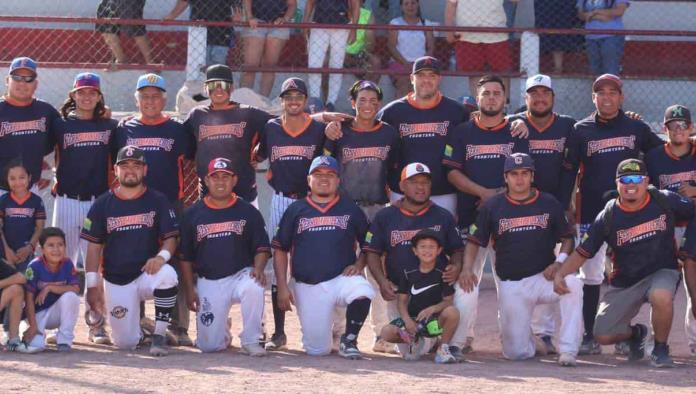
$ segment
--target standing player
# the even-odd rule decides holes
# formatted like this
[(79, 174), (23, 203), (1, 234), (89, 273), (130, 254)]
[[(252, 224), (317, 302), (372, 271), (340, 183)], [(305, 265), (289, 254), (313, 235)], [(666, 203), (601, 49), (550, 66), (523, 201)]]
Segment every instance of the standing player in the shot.
[(645, 302), (650, 303), (655, 343), (650, 362), (656, 367), (673, 367), (667, 343), (673, 317), (673, 301), (680, 279), (674, 236), (675, 222), (694, 218), (694, 202), (673, 192), (650, 189), (645, 164), (637, 159), (626, 159), (617, 166), (616, 181), (619, 197), (608, 202), (598, 215), (581, 243), (556, 273), (553, 286), (558, 294), (567, 294), (566, 275), (572, 275), (606, 243), (612, 248), (612, 272), (609, 278), (609, 287), (602, 299), (594, 326), (594, 338), (601, 346), (629, 340), (629, 360), (638, 360), (644, 358), (644, 343), (649, 331), (644, 324), (631, 325), (631, 321)]
[[(262, 334), (262, 322), (264, 302), (265, 266), (270, 255), (270, 245), (261, 213), (249, 203), (238, 198), (232, 191), (237, 178), (228, 159), (218, 158), (210, 162), (205, 180), (209, 194), (187, 209), (182, 221), (181, 230), (182, 276), (187, 294), (188, 304), (191, 310), (197, 312), (197, 347), (204, 352), (220, 351), (228, 348), (231, 340), (227, 324), (230, 308), (235, 303), (241, 304), (244, 331), (240, 337), (243, 351), (252, 356), (262, 356), (267, 354), (257, 341)], [(197, 274), (197, 282), (194, 286), (193, 271)]]
[[(546, 344), (531, 331), (532, 313), (537, 304), (560, 303), (561, 315), (560, 350), (559, 364), (563, 366), (574, 366), (582, 335), (582, 282), (575, 277), (567, 278), (571, 292), (560, 297), (554, 293), (552, 280), (556, 272), (573, 248), (574, 230), (568, 222), (561, 204), (551, 195), (532, 187), (535, 171), (534, 162), (528, 154), (515, 153), (506, 158), (504, 165), (504, 177), (507, 188), (505, 194), (499, 194), (487, 200), (481, 207), (467, 243), (460, 283), (461, 288), (466, 292), (472, 292), (478, 284), (478, 274), (473, 271), (479, 247), (487, 247), (489, 241), (495, 245), (495, 272), (498, 278), (499, 317), (503, 354), (506, 358), (514, 360), (530, 358), (537, 352), (546, 355)], [(560, 253), (557, 258), (554, 251), (557, 241), (561, 241)]]
[(134, 146), (124, 146), (118, 153), (115, 168), (115, 174), (120, 186), (96, 199), (84, 223), (81, 237), (89, 241), (86, 272), (86, 300), (94, 310), (101, 311), (102, 305), (101, 295), (96, 287), (99, 280), (98, 270), (101, 262), (101, 270), (104, 276), (104, 289), (106, 309), (109, 313), (109, 323), (112, 328), (113, 343), (119, 348), (134, 349), (141, 339), (139, 310), (141, 300), (155, 298), (156, 321), (150, 354), (157, 356), (167, 355), (165, 333), (177, 295), (177, 275), (172, 266), (167, 264), (175, 250), (178, 231), (174, 209), (163, 194), (145, 186), (143, 180), (147, 173), (144, 150)]
[(696, 298), (696, 221), (692, 220), (686, 230), (684, 241), (680, 250), (681, 254), (680, 258), (684, 261), (684, 278), (688, 299), (685, 322), (685, 327), (687, 339), (692, 357), (696, 357), (696, 309), (694, 305)]
[[(442, 240), (443, 252), (439, 254), (436, 267), (443, 271), (443, 278), (446, 283), (453, 284), (458, 278), (461, 266), (463, 248), (462, 240), (457, 231), (454, 217), (445, 209), (434, 203), (430, 198), (432, 183), (430, 169), (423, 163), (411, 163), (402, 170), (400, 188), (404, 193), (404, 198), (378, 212), (371, 224), (366, 239), (364, 250), (367, 254), (367, 260), (371, 274), (379, 285), (381, 295), (387, 304), (386, 313), (389, 322), (398, 317), (396, 298), (397, 286), (403, 272), (417, 269), (419, 262), (413, 251), (411, 240), (420, 230), (433, 229)], [(459, 361), (464, 360), (459, 347), (464, 341), (455, 337), (451, 342), (450, 351)], [(384, 265), (381, 259), (384, 254)]]
[[(351, 200), (341, 197), (338, 193), (340, 167), (334, 158), (325, 156), (314, 158), (307, 177), (311, 195), (292, 204), (285, 212), (273, 241), (275, 274), (277, 278), (279, 307), (285, 310), (291, 310), (291, 305), (296, 303), (303, 336), (303, 345), (308, 355), (325, 355), (331, 353), (333, 312), (337, 306), (346, 306), (346, 330), (340, 341), (339, 356), (358, 360), (361, 356), (357, 346), (357, 337), (370, 308), (370, 301), (375, 295), (371, 286), (361, 274), (365, 267), (364, 254), (356, 259), (355, 247), (364, 240), (368, 225), (365, 215)], [(292, 266), (291, 272), (295, 282), (291, 293), (287, 282), (288, 262), (290, 258)]]
[[(663, 141), (651, 131), (649, 126), (644, 122), (627, 117), (622, 108), (624, 98), (622, 81), (615, 75), (605, 74), (598, 77), (592, 85), (593, 92), (592, 99), (597, 111), (576, 124), (568, 139), (564, 165), (564, 170), (561, 174), (561, 202), (565, 208), (569, 208), (572, 193), (577, 176), (578, 191), (575, 204), (578, 241), (582, 240), (596, 216), (604, 207), (604, 193), (616, 189), (613, 169), (623, 160), (637, 157), (655, 147), (663, 145)], [(599, 300), (600, 286), (604, 279), (604, 262), (607, 246), (603, 246), (582, 268), (579, 277), (584, 281), (583, 297), (583, 313), (585, 328), (585, 333), (579, 354), (599, 354), (601, 349), (593, 339), (592, 330)]]
[[(324, 125), (314, 120), (303, 111), (307, 100), (307, 90), (305, 82), (299, 78), (289, 78), (282, 83), (280, 95), (284, 113), (278, 118), (272, 119), (265, 125), (256, 155), (258, 163), (269, 158), (269, 167), (266, 178), (274, 191), (271, 201), (269, 237), (274, 234), (286, 209), (297, 200), (307, 197), (308, 189), (306, 175), (313, 159), (321, 154), (324, 141)], [(287, 338), (284, 331), (285, 321), (285, 312), (278, 307), (277, 288), (271, 267), (267, 270), (271, 280), (272, 303), (275, 331), (266, 346), (267, 350), (277, 350), (287, 345)]]

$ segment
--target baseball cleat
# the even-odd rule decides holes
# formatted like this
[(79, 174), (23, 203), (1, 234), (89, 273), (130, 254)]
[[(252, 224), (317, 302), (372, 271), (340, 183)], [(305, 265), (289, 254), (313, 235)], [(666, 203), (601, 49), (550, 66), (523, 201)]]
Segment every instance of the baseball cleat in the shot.
[(574, 355), (570, 353), (563, 353), (559, 355), (558, 362), (560, 366), (569, 367), (575, 367), (577, 364), (575, 355)]
[(628, 356), (630, 352), (629, 342), (627, 341), (623, 341), (616, 343), (614, 347), (614, 354), (617, 355), (624, 356)]
[(451, 364), (457, 362), (456, 358), (451, 354), (448, 344), (441, 344), (437, 351), (435, 355), (434, 362), (438, 364)]
[(357, 338), (351, 334), (351, 340), (345, 335), (341, 336), (340, 341), (339, 349), (338, 354), (342, 357), (353, 360), (357, 360), (363, 358), (357, 346)]
[(193, 347), (194, 345), (193, 341), (190, 337), (187, 330), (183, 328), (178, 328), (175, 332), (177, 340), (179, 346)]
[(90, 328), (89, 333), (88, 340), (94, 344), (107, 345), (111, 345), (111, 339), (106, 331), (103, 326), (102, 327)]
[(152, 335), (152, 340), (149, 352), (151, 356), (160, 357), (168, 355), (168, 351), (166, 345), (166, 341), (167, 341), (165, 337), (161, 335)]
[(601, 354), (601, 346), (595, 341), (593, 337), (589, 337), (585, 336), (580, 346), (578, 354), (581, 355), (594, 355)]
[(542, 340), (546, 348), (546, 353), (550, 355), (558, 354), (557, 353), (557, 351), (550, 335), (539, 335), (538, 337)]
[(372, 349), (374, 351), (372, 352), (381, 353), (396, 354), (397, 352), (394, 345), (378, 337), (376, 339)]
[(242, 346), (240, 350), (241, 353), (254, 357), (262, 357), (267, 355), (266, 350), (258, 343), (250, 343), (252, 344), (242, 345)]
[(650, 357), (652, 366), (658, 368), (671, 368), (675, 366), (673, 360), (669, 354), (669, 346), (665, 344), (660, 344), (655, 346), (652, 352)]
[(62, 353), (66, 353), (71, 351), (71, 346), (67, 344), (58, 344), (57, 347), (57, 351)]
[(629, 341), (629, 347), (630, 351), (628, 357), (628, 361), (635, 361), (643, 359), (645, 355), (645, 342), (648, 334), (648, 330), (646, 326), (642, 324), (636, 324), (633, 328), (633, 330), (636, 330), (638, 335), (637, 336), (635, 331)]
[(18, 338), (15, 338), (8, 341), (7, 346), (7, 350), (11, 352), (15, 352), (27, 354), (32, 354), (41, 352), (43, 349), (36, 347), (27, 345)]
[(450, 345), (449, 348), (450, 353), (454, 356), (457, 362), (466, 362), (464, 354), (460, 348), (456, 346)]
[(265, 349), (269, 351), (275, 351), (285, 349), (287, 344), (287, 336), (283, 333), (281, 334), (273, 334), (271, 338), (265, 345)]

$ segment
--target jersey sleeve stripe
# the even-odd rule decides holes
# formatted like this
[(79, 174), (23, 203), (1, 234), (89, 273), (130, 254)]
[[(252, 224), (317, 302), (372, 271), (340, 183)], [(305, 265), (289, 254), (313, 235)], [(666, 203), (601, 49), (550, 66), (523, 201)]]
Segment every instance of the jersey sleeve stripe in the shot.
[(451, 160), (443, 159), (442, 164), (446, 167), (457, 169), (461, 169), (460, 170), (464, 167), (461, 164)]
[(577, 252), (582, 256), (589, 259), (590, 257), (591, 259), (592, 255), (581, 247), (579, 245), (576, 249)]
[(81, 238), (93, 243), (97, 243), (99, 244), (103, 243), (103, 240), (99, 238), (91, 236), (87, 234), (81, 232), (80, 237)]
[(174, 230), (164, 234), (161, 238), (163, 240), (174, 237), (176, 237), (179, 235), (179, 231), (178, 230)]

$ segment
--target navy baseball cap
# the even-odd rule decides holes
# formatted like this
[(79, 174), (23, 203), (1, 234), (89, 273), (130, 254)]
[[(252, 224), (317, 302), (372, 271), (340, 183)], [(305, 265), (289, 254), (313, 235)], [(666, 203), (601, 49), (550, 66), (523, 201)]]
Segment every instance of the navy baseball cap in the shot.
[(32, 59), (28, 57), (18, 57), (13, 59), (10, 66), (9, 73), (10, 75), (15, 71), (21, 69), (26, 69), (31, 71), (35, 76), (37, 73), (37, 62)]
[(420, 240), (426, 239), (430, 239), (435, 240), (438, 246), (442, 246), (442, 241), (439, 234), (435, 231), (429, 228), (425, 228), (417, 232), (412, 238), (410, 242), (414, 248)]
[(166, 93), (166, 87), (164, 78), (159, 75), (152, 73), (141, 75), (138, 79), (137, 83), (136, 90), (140, 90), (147, 87), (156, 87)]
[(616, 174), (616, 178), (628, 175), (636, 175), (647, 176), (647, 169), (645, 164), (642, 160), (636, 159), (626, 159), (619, 163), (617, 167)]
[(282, 97), (287, 93), (294, 91), (301, 93), (306, 96), (308, 96), (306, 84), (301, 78), (293, 77), (287, 79), (283, 82), (281, 86), (281, 90), (279, 96)]
[(224, 172), (228, 173), (232, 175), (237, 175), (233, 169), (231, 161), (225, 158), (215, 158), (209, 162), (207, 171), (207, 175), (209, 176), (216, 172)]
[(227, 65), (219, 64), (209, 66), (206, 70), (206, 78), (205, 82), (222, 81), (233, 82), (233, 74), (231, 69)]
[(672, 121), (684, 121), (691, 125), (692, 121), (690, 111), (688, 108), (682, 105), (672, 105), (666, 109), (664, 116), (664, 125)]
[(98, 74), (87, 72), (81, 73), (76, 76), (74, 80), (73, 87), (72, 91), (75, 91), (86, 88), (93, 88), (100, 91), (100, 77)]
[(140, 148), (134, 145), (126, 145), (119, 150), (117, 156), (116, 164), (118, 165), (122, 162), (130, 160), (146, 163), (145, 156), (145, 152)]
[(421, 71), (426, 70), (431, 70), (436, 73), (440, 75), (442, 68), (441, 62), (437, 59), (433, 57), (429, 56), (425, 56), (417, 59), (414, 61), (412, 69), (412, 74), (416, 74)]
[(334, 172), (338, 175), (340, 175), (340, 171), (338, 163), (334, 157), (328, 156), (317, 156), (312, 162), (308, 174), (311, 175), (315, 171), (322, 168), (328, 169)]
[(507, 157), (504, 163), (504, 173), (514, 170), (519, 169), (527, 169), (533, 171), (535, 171), (534, 161), (530, 155), (523, 153), (514, 153)]

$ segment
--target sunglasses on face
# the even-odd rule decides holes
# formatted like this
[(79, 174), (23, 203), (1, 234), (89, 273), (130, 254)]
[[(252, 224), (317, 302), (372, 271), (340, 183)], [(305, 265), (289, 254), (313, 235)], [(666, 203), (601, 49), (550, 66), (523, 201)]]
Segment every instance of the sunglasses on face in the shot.
[(206, 88), (207, 86), (208, 91), (213, 91), (218, 88), (227, 91), (231, 89), (232, 83), (227, 81), (212, 81), (206, 83)]
[(684, 130), (688, 129), (690, 125), (685, 121), (671, 121), (673, 122), (669, 122), (666, 126), (669, 131), (673, 131)]
[(619, 182), (623, 184), (638, 184), (642, 183), (645, 178), (645, 176), (639, 175), (624, 175), (626, 176), (622, 176), (619, 178)]
[(30, 83), (34, 81), (36, 78), (36, 76), (29, 76), (15, 75), (13, 74), (9, 76), (13, 81), (20, 82)]

